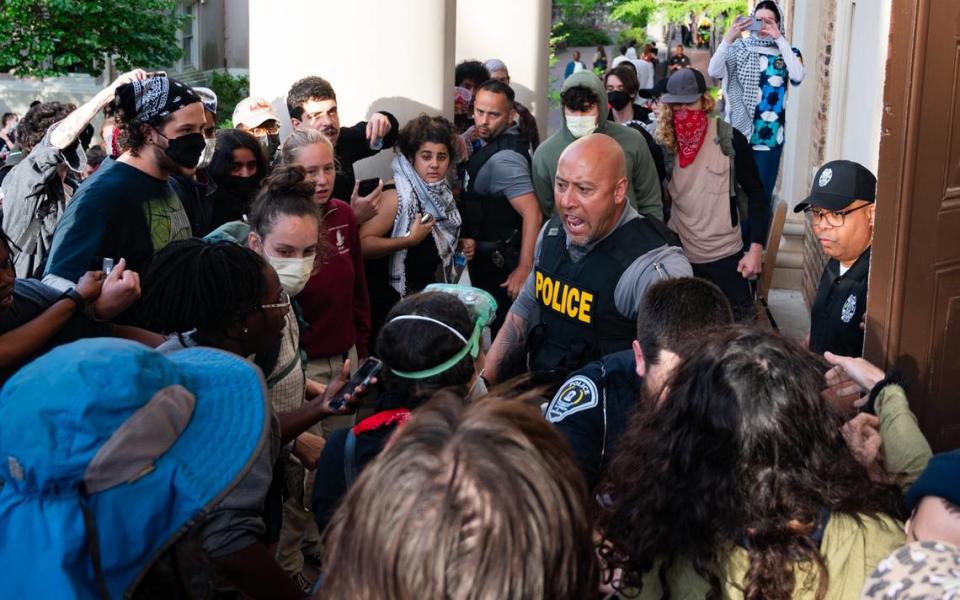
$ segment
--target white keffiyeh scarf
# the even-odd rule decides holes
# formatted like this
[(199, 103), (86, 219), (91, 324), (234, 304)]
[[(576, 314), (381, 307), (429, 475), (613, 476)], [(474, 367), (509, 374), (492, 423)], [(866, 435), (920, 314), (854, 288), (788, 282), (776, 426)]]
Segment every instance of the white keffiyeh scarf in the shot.
[[(749, 140), (753, 133), (755, 112), (761, 98), (760, 81), (762, 70), (763, 56), (775, 56), (780, 53), (775, 39), (758, 37), (754, 31), (748, 38), (737, 39), (731, 46), (727, 59), (727, 71), (730, 75), (727, 88), (727, 100), (731, 124)], [(783, 35), (783, 13), (779, 6), (775, 4), (780, 23), (781, 35)]]
[[(398, 206), (391, 237), (402, 237), (408, 233), (417, 215), (430, 214), (434, 219), (434, 225), (431, 232), (440, 256), (445, 279), (452, 281), (454, 272), (453, 257), (457, 247), (462, 220), (458, 210), (448, 181), (444, 179), (435, 183), (425, 183), (405, 156), (399, 155), (392, 162), (398, 202)], [(405, 259), (407, 252), (405, 248), (391, 255), (389, 263), (389, 283), (402, 296), (406, 295)]]

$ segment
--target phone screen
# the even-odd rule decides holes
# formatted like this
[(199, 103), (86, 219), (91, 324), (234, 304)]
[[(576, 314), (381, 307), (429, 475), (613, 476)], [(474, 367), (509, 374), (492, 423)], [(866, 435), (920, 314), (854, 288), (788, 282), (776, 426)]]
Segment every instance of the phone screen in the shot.
[(357, 386), (369, 384), (369, 381), (381, 371), (383, 365), (382, 361), (372, 357), (368, 357), (342, 388), (337, 393), (330, 405), (333, 408), (339, 410), (345, 403), (345, 396), (353, 391)]
[(368, 178), (360, 181), (358, 191), (359, 196), (366, 196), (373, 192), (379, 184), (380, 180), (379, 178)]

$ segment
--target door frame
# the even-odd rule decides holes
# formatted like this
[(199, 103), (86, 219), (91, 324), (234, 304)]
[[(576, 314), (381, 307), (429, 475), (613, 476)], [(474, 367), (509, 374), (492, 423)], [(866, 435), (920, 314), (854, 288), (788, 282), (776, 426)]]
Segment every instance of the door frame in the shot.
[(869, 280), (864, 356), (873, 363), (889, 368), (900, 354), (902, 312), (906, 289), (904, 284), (908, 255), (911, 195), (915, 174), (914, 161), (918, 145), (923, 68), (925, 53), (925, 39), (918, 27), (927, 22), (928, 0), (892, 0), (891, 24), (884, 90), (884, 112), (882, 122), (877, 189), (877, 198)]

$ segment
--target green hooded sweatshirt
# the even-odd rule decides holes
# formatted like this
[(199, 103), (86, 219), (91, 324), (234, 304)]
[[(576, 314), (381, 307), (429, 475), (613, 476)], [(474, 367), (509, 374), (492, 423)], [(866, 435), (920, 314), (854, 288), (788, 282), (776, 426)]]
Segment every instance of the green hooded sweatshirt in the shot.
[[(628, 127), (608, 120), (608, 100), (604, 86), (595, 74), (588, 70), (575, 73), (564, 81), (562, 91), (579, 86), (591, 89), (599, 95), (599, 125), (596, 132), (608, 135), (619, 143), (625, 153), (628, 184), (627, 190), (629, 202), (641, 214), (663, 219), (660, 185), (655, 165), (644, 137), (638, 132)], [(551, 136), (538, 147), (534, 155), (532, 165), (534, 187), (543, 213), (548, 218), (554, 213), (554, 181), (558, 162), (563, 150), (575, 140), (568, 128), (564, 113), (562, 128)]]

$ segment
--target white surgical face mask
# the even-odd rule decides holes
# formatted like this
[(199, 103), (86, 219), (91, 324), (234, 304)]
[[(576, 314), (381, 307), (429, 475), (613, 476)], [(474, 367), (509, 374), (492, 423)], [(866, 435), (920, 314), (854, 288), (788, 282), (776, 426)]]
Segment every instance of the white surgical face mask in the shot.
[(567, 128), (574, 137), (578, 139), (590, 134), (597, 130), (597, 116), (591, 116), (566, 116)]
[(216, 138), (205, 138), (205, 146), (200, 158), (197, 168), (206, 168), (210, 163), (215, 152)]
[(300, 293), (309, 279), (314, 267), (314, 257), (310, 256), (301, 258), (283, 258), (266, 256), (268, 261), (277, 273), (283, 290), (291, 297), (293, 297)]

